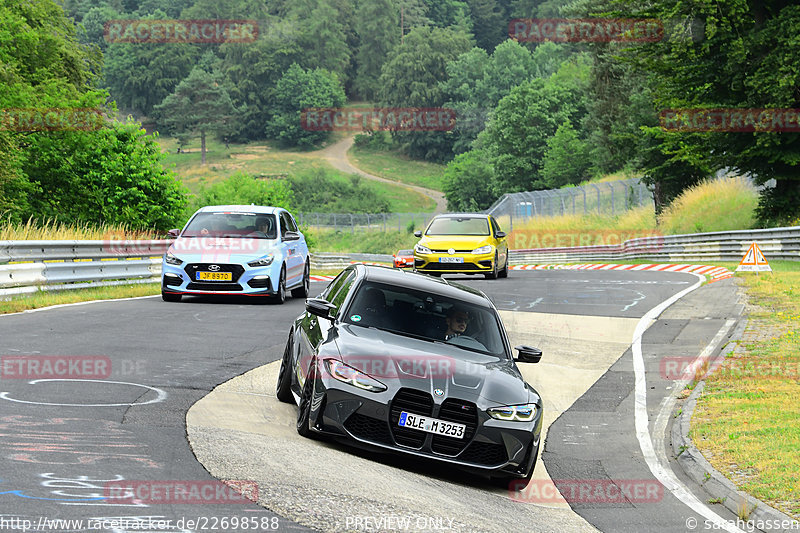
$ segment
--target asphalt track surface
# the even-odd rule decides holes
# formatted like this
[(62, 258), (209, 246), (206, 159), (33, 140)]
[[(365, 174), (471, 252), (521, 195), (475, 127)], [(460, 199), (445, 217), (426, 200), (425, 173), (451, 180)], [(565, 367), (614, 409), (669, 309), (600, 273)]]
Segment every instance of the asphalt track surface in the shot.
[[(106, 519), (104, 531), (253, 531), (253, 527), (232, 527), (233, 519), (259, 525), (258, 530), (301, 531), (307, 527), (248, 501), (227, 502), (230, 492), (200, 503), (164, 502), (163, 494), (147, 499), (110, 500), (109, 491), (123, 482), (148, 488), (214, 480), (187, 444), (185, 416), (190, 407), (221, 383), (280, 358), (290, 323), (303, 309), (303, 301), (290, 298), (284, 306), (259, 304), (251, 300), (186, 298), (180, 303), (164, 303), (158, 297), (63, 307), (0, 317), (0, 356), (7, 358), (22, 356), (79, 356), (110, 365), (110, 373), (96, 380), (72, 381), (35, 380), (3, 374), (0, 384), (0, 445), (4, 465), (0, 479), (0, 531), (21, 531), (30, 520), (29, 531), (87, 531), (90, 519)], [(552, 424), (540, 462), (556, 480), (652, 480), (633, 431), (632, 354), (628, 350)], [(509, 279), (492, 281), (456, 276), (450, 277), (486, 291), (502, 311), (550, 316), (641, 318), (651, 308), (695, 283), (697, 277), (678, 273), (586, 271), (512, 271)], [(734, 315), (733, 280), (726, 280), (698, 288), (669, 309), (642, 337), (648, 383), (647, 407), (652, 427), (672, 383), (659, 376), (659, 360), (666, 355), (697, 355)], [(618, 504), (569, 502), (573, 511), (600, 531), (687, 531), (686, 520), (695, 516), (703, 530), (704, 519), (667, 491), (658, 500)], [(561, 531), (560, 523), (520, 523), (518, 531)], [(447, 472), (426, 471), (430, 485), (453, 480)], [(480, 494), (482, 480), (454, 479)], [(42, 521), (58, 519), (84, 520), (83, 524), (55, 524)], [(495, 512), (487, 489), (486, 520)], [(702, 488), (682, 480), (702, 500)], [(325, 283), (312, 283), (312, 295), (321, 291)], [(536, 501), (514, 505), (537, 508)], [(469, 529), (482, 531), (481, 523), (473, 523)], [(724, 519), (736, 519), (715, 508)], [(415, 469), (400, 462), (392, 467)]]

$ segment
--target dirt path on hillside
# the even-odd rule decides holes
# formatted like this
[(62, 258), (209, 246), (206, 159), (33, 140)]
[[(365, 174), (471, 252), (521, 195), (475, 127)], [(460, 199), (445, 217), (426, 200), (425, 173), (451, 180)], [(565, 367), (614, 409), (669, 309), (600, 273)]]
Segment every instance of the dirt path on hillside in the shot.
[(344, 172), (356, 174), (368, 179), (400, 186), (414, 191), (433, 199), (436, 203), (435, 213), (442, 213), (447, 211), (447, 203), (444, 194), (438, 191), (415, 185), (412, 185), (370, 174), (356, 167), (350, 162), (347, 154), (354, 141), (354, 137), (350, 136), (343, 139), (321, 150), (310, 153), (327, 160), (336, 169)]

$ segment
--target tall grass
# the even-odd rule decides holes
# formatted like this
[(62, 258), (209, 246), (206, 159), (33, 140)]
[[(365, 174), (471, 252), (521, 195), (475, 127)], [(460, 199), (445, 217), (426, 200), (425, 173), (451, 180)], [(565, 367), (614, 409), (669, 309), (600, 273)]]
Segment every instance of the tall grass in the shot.
[[(616, 244), (615, 238), (628, 238), (658, 234), (666, 235), (749, 229), (756, 226), (755, 208), (758, 202), (758, 193), (746, 180), (738, 178), (724, 180), (706, 181), (686, 190), (656, 219), (652, 205), (636, 208), (619, 215), (588, 214), (530, 218), (524, 221), (514, 219), (510, 242), (510, 248), (533, 248), (559, 246), (573, 246), (581, 244)], [(572, 242), (571, 235), (588, 238), (586, 242)], [(509, 225), (509, 219), (501, 217), (500, 222), (504, 227)], [(562, 238), (559, 242), (553, 241), (554, 236)], [(601, 235), (611, 238), (603, 240)]]
[(8, 219), (0, 219), (0, 241), (5, 240), (94, 240), (117, 239), (155, 239), (164, 237), (153, 231), (135, 230), (124, 226), (107, 224), (99, 225), (84, 223), (66, 223), (53, 220), (39, 221), (31, 218), (24, 223), (15, 223)]
[(744, 178), (732, 178), (724, 180), (705, 181), (685, 190), (659, 217), (659, 229), (666, 234), (677, 234), (750, 229), (756, 226), (755, 209), (758, 203), (758, 194), (755, 188)]

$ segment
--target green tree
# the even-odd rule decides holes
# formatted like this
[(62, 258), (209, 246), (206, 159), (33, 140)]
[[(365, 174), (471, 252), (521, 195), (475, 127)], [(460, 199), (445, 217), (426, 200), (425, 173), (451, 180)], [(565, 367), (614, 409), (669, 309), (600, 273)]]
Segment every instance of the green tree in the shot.
[(476, 44), (481, 48), (487, 51), (494, 50), (498, 44), (508, 38), (508, 27), (509, 17), (502, 3), (495, 0), (467, 0), (470, 12)]
[(330, 0), (316, 0), (316, 4), (306, 19), (302, 19), (304, 30), (299, 37), (299, 41), (304, 50), (302, 64), (310, 68), (321, 68), (337, 74), (342, 83), (347, 80), (351, 58), (351, 50), (348, 45), (346, 28), (339, 19), (339, 13), (334, 7)]
[(573, 91), (537, 78), (516, 87), (501, 100), (491, 120), (476, 142), (490, 153), (495, 172), (498, 193), (543, 189), (549, 188), (542, 178), (541, 172), (547, 150), (547, 141), (565, 120), (579, 120), (580, 112), (576, 105), (577, 99)]
[(562, 187), (571, 184), (577, 184), (590, 177), (589, 172), (592, 165), (588, 145), (584, 140), (580, 139), (577, 133), (568, 120), (559, 126), (554, 135), (547, 140), (547, 147), (542, 166), (542, 180), (547, 187), (553, 189)]
[(286, 72), (277, 84), (275, 94), (275, 113), (267, 127), (267, 134), (289, 146), (310, 147), (330, 137), (330, 131), (317, 131), (303, 128), (302, 113), (305, 109), (337, 107), (343, 106), (347, 98), (336, 75), (323, 69), (305, 70), (294, 63)]
[(443, 188), (448, 204), (448, 210), (471, 212), (483, 210), (491, 206), (497, 197), (494, 191), (494, 172), (487, 153), (482, 150), (474, 150), (457, 156), (448, 164), (443, 176)]
[(197, 135), (201, 136), (201, 164), (206, 165), (206, 134), (211, 133), (221, 137), (230, 132), (232, 122), (236, 119), (237, 113), (220, 75), (217, 71), (209, 72), (196, 65), (185, 79), (178, 84), (173, 93), (164, 98), (163, 102), (155, 107), (158, 124), (172, 133)]
[[(653, 2), (630, 2), (625, 9), (635, 15), (688, 21), (669, 27), (665, 40), (633, 48), (628, 55), (652, 79), (656, 104), (659, 109), (684, 108), (800, 108), (800, 72), (797, 68), (797, 58), (800, 54), (800, 5), (782, 0), (766, 0), (759, 2), (744, 0), (728, 0), (710, 3), (687, 0), (660, 0)], [(752, 175), (759, 184), (775, 178), (776, 187), (762, 191), (758, 214), (762, 224), (780, 224), (795, 218), (800, 207), (800, 144), (797, 133), (780, 133), (772, 131), (749, 132), (676, 133), (674, 141), (664, 146), (663, 153), (694, 168), (709, 165), (711, 170), (725, 168)]]
[(23, 157), (22, 169), (35, 187), (35, 192), (30, 198), (29, 216), (44, 219), (125, 225), (136, 228), (153, 228), (164, 230), (174, 227), (180, 220), (181, 213), (186, 202), (185, 189), (172, 172), (163, 169), (160, 145), (135, 123), (111, 122), (99, 130), (90, 132), (52, 132), (31, 134), (26, 140), (29, 147)]
[(231, 86), (229, 90), (234, 105), (242, 111), (240, 120), (236, 123), (232, 138), (241, 141), (263, 139), (266, 134), (264, 125), (270, 121), (275, 111), (275, 89), (278, 82), (291, 65), (302, 61), (303, 50), (297, 40), (298, 23), (291, 18), (280, 19), (271, 16), (264, 25), (266, 31), (260, 31), (257, 41), (246, 46), (234, 43), (222, 44), (219, 51), (221, 60), (219, 67), (225, 79), (230, 81)]
[(453, 149), (457, 154), (467, 151), (479, 132), (483, 130), (490, 111), (495, 108), (502, 97), (508, 94), (513, 87), (533, 78), (538, 69), (530, 52), (516, 41), (507, 40), (498, 46), (491, 55), (481, 48), (474, 48), (446, 65), (447, 79), (440, 83), (440, 87), (448, 96), (449, 100), (444, 106), (456, 110), (457, 116)]
[(382, 66), (386, 61), (390, 52), (400, 41), (399, 28), (397, 24), (398, 12), (392, 0), (359, 0), (358, 5), (359, 16), (356, 22), (356, 30), (361, 41), (356, 54), (357, 74), (354, 84), (355, 93), (360, 97), (369, 100), (375, 99), (380, 86), (379, 81)]
[[(379, 98), (382, 105), (390, 107), (410, 107), (414, 108), (441, 107), (448, 97), (437, 82), (447, 78), (446, 65), (473, 46), (469, 36), (463, 32), (439, 28), (418, 27), (407, 34), (403, 43), (393, 49), (381, 72)], [(446, 161), (452, 157), (452, 147), (454, 136), (442, 131), (428, 132), (415, 131), (413, 132), (394, 132), (393, 136), (404, 148), (407, 154), (413, 157), (435, 161)]]
[(548, 148), (547, 141), (565, 121), (575, 124), (581, 124), (586, 114), (587, 97), (586, 88), (588, 81), (589, 67), (584, 58), (579, 56), (571, 60), (564, 62), (556, 73), (546, 80), (535, 78), (516, 87), (499, 102), (486, 129), (481, 133), (476, 141), (476, 147), (485, 147), (490, 154), (496, 177), (496, 191), (498, 195), (502, 193), (549, 188), (541, 173)]
[[(104, 75), (109, 91), (122, 109), (149, 115), (155, 106), (163, 101), (189, 73), (200, 56), (198, 45), (173, 43), (167, 46), (155, 43), (110, 43), (105, 53)], [(166, 18), (161, 14), (153, 17)]]

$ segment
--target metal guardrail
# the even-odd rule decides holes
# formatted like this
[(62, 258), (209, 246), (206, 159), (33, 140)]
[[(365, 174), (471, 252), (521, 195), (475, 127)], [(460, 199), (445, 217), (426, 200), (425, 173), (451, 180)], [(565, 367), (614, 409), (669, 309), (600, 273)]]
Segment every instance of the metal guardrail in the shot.
[[(161, 256), (171, 244), (170, 240), (148, 241), (0, 241), (0, 297), (44, 290), (62, 290), (114, 284), (158, 281), (161, 271)], [(792, 227), (638, 238), (627, 240), (619, 245), (592, 246), (514, 250), (510, 252), (510, 264), (641, 260), (677, 262), (682, 261), (739, 261), (752, 242), (756, 242), (768, 260), (800, 260), (800, 226)], [(316, 268), (342, 268), (354, 261), (386, 263), (392, 261), (389, 254), (342, 254), (311, 253), (311, 264)]]
[(752, 242), (756, 242), (768, 260), (800, 260), (800, 226), (794, 227), (664, 236), (630, 239), (619, 245), (591, 246), (564, 248), (546, 248), (519, 250), (513, 250), (510, 254), (512, 264), (596, 261), (620, 261), (644, 259), (656, 261), (740, 261)]

